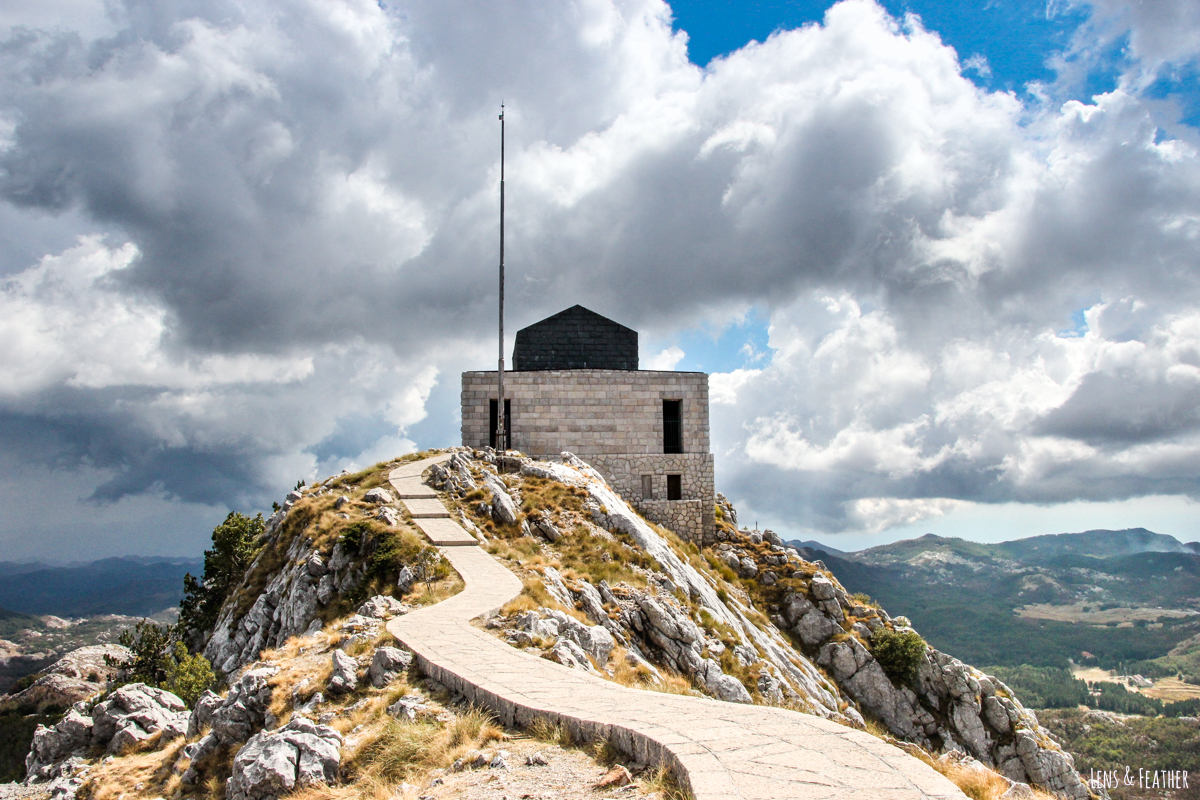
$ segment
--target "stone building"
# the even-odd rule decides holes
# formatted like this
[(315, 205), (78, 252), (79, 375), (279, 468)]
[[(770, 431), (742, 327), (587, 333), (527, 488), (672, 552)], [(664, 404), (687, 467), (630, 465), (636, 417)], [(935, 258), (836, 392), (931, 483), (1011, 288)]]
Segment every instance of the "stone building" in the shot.
[[(518, 331), (513, 354), (514, 370), (504, 375), (508, 424), (506, 447), (533, 456), (557, 455), (568, 450), (594, 466), (644, 516), (699, 544), (711, 542), (714, 531), (714, 486), (713, 457), (709, 451), (709, 414), (708, 377), (706, 373), (638, 370), (638, 333), (578, 305)], [(469, 447), (496, 446), (497, 378), (495, 370), (462, 373), (462, 443)]]

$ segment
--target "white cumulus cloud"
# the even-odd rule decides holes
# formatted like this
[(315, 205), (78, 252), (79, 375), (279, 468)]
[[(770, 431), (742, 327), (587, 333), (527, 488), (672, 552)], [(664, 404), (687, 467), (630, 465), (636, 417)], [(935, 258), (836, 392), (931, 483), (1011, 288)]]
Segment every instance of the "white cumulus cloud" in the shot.
[[(1135, 68), (1107, 95), (1062, 102), (1048, 86), (1035, 102), (979, 88), (962, 73), (987, 63), (961, 57), (913, 19), (896, 20), (870, 0), (842, 0), (819, 23), (776, 33), (701, 68), (687, 61), (686, 42), (662, 0), (589, 0), (577, 3), (327, 0), (57, 1), (0, 9), (0, 306), (0, 455), (90, 480), (93, 500), (145, 497), (216, 507), (267, 502), (296, 478), (418, 445), (454, 442), (457, 372), (494, 364), (499, 168), (498, 107), (507, 101), (508, 324), (512, 330), (577, 303), (659, 336), (763, 308), (770, 319), (770, 349), (711, 379), (719, 487), (738, 501), (813, 531), (873, 530), (971, 504), (1095, 502), (1198, 494), (1200, 163), (1193, 136), (1165, 136), (1143, 76), (1194, 59), (1189, 4), (1098, 2), (1073, 46), (1080, 53), (1128, 30)], [(684, 352), (668, 346), (644, 366), (676, 367)]]

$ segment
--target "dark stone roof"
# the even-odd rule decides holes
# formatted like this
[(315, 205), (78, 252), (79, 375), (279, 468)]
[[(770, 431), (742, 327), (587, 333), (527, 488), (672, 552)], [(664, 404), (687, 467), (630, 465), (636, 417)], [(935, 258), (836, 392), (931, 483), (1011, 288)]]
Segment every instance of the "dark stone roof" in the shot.
[(518, 371), (589, 369), (638, 370), (638, 332), (578, 305), (576, 305), (518, 331), (513, 352), (513, 370)]

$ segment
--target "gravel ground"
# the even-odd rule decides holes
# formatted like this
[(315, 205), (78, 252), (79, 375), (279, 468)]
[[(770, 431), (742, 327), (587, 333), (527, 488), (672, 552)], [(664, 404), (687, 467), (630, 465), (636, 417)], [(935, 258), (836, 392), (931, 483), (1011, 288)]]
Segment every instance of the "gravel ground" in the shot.
[[(637, 798), (663, 799), (663, 793), (650, 791), (639, 779), (626, 786), (600, 789), (594, 787), (610, 770), (581, 750), (550, 745), (531, 739), (517, 738), (499, 744), (482, 751), (488, 760), (500, 750), (507, 751), (507, 768), (464, 768), (460, 773), (449, 770), (435, 775), (427, 785), (408, 787), (398, 796), (406, 800), (455, 798), (465, 800), (595, 800)], [(531, 766), (526, 764), (526, 757), (539, 753), (545, 758), (546, 765)]]

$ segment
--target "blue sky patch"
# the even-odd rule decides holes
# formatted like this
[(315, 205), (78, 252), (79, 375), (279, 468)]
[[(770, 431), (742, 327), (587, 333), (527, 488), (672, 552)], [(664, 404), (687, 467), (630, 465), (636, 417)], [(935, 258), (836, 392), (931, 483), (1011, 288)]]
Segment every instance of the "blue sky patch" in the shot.
[(642, 369), (646, 368), (645, 361), (672, 346), (678, 346), (685, 354), (674, 369), (681, 371), (694, 371), (710, 373), (729, 372), (739, 368), (760, 368), (769, 364), (771, 351), (768, 345), (769, 316), (761, 309), (756, 307), (747, 314), (741, 322), (730, 325), (718, 331), (705, 327), (689, 329), (669, 337), (653, 338), (644, 335), (644, 342), (641, 349)]
[[(1075, 30), (1088, 18), (1087, 12), (1076, 7), (1053, 11), (1044, 0), (987, 0), (983, 2), (963, 2), (959, 0), (883, 0), (882, 5), (898, 19), (910, 12), (921, 17), (924, 27), (937, 32), (946, 43), (955, 48), (964, 63), (980, 55), (987, 67), (970, 69), (966, 73), (980, 85), (990, 89), (1022, 91), (1029, 81), (1050, 82), (1057, 76), (1048, 63), (1049, 56), (1066, 49)], [(831, 3), (823, 0), (763, 0), (759, 2), (733, 2), (729, 0), (672, 0), (676, 29), (686, 30), (689, 36), (689, 56), (693, 62), (703, 66), (716, 56), (727, 54), (753, 40), (762, 41), (777, 29), (790, 29), (821, 20)]]

